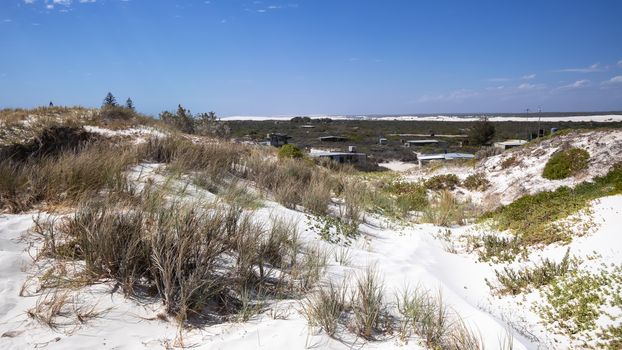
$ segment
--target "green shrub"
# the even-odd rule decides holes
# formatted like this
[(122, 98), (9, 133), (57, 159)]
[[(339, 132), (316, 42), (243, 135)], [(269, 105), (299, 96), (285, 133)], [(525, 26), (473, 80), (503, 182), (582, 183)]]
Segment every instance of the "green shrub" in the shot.
[(548, 285), (558, 277), (564, 275), (575, 268), (576, 264), (570, 259), (569, 248), (560, 263), (547, 259), (542, 260), (540, 264), (533, 267), (520, 270), (515, 270), (505, 266), (502, 271), (496, 270), (495, 273), (498, 280), (502, 287), (498, 288), (490, 286), (502, 294), (507, 294), (516, 295), (522, 292), (528, 291), (529, 286), (537, 288)]
[(398, 182), (392, 182), (386, 189), (389, 193), (395, 196), (395, 205), (400, 214), (404, 215), (411, 211), (421, 211), (428, 207), (428, 203), (427, 191), (424, 186), (418, 183)]
[(509, 205), (502, 207), (491, 213), (487, 213), (483, 218), (492, 218), (495, 228), (502, 230), (509, 230), (521, 238), (523, 243), (530, 245), (537, 244), (548, 244), (559, 241), (569, 242), (572, 238), (569, 232), (556, 226), (555, 222), (579, 211), (587, 206), (589, 202), (595, 199), (622, 193), (622, 164), (618, 163), (604, 176), (594, 178), (592, 182), (584, 182), (573, 188), (561, 187), (554, 191), (547, 191), (521, 197)]
[(443, 189), (453, 190), (460, 182), (459, 178), (454, 174), (447, 174), (443, 175), (437, 175), (432, 177), (425, 181), (425, 187), (431, 190), (445, 190)]
[(293, 145), (290, 144), (286, 144), (281, 147), (278, 152), (278, 156), (280, 159), (289, 158), (294, 158), (299, 159), (304, 157), (304, 155), (302, 151), (298, 148)]
[(570, 148), (565, 150), (556, 152), (551, 156), (546, 164), (542, 174), (544, 178), (553, 180), (566, 178), (574, 175), (578, 172), (587, 168), (590, 155), (587, 151), (579, 148)]
[(485, 174), (480, 173), (470, 175), (462, 182), (462, 186), (469, 190), (475, 190), (484, 191), (490, 186), (490, 182), (486, 179)]

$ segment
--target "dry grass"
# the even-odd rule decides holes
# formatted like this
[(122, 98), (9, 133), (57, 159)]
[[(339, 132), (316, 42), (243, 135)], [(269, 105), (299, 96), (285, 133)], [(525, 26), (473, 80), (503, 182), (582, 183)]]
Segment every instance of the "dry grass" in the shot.
[(340, 285), (330, 281), (323, 285), (315, 292), (308, 296), (306, 300), (303, 304), (303, 313), (310, 325), (319, 327), (331, 337), (335, 335), (337, 331), (339, 322), (345, 312), (347, 305), (346, 298), (347, 288), (345, 280)]
[(354, 294), (352, 298), (351, 304), (354, 316), (354, 326), (357, 333), (362, 337), (366, 339), (373, 339), (376, 333), (384, 331), (384, 322), (387, 317), (387, 313), (384, 298), (384, 287), (379, 274), (373, 267), (369, 267), (363, 275), (359, 276), (357, 280)]
[(90, 276), (91, 283), (101, 279), (111, 279), (119, 282), (126, 294), (138, 296), (146, 291), (162, 299), (168, 313), (173, 315), (181, 322), (204, 319), (206, 311), (238, 315), (245, 319), (254, 311), (262, 311), (262, 299), (293, 296), (312, 287), (319, 278), (327, 260), (322, 251), (305, 247), (299, 240), (296, 223), (275, 218), (267, 229), (253, 222), (251, 214), (243, 213), (238, 207), (229, 205), (203, 208), (169, 201), (155, 188), (149, 188), (140, 194), (140, 200), (127, 200), (111, 197), (101, 200), (92, 200), (82, 203), (75, 214), (54, 225), (39, 225), (46, 240), (46, 256), (84, 261), (86, 276)]

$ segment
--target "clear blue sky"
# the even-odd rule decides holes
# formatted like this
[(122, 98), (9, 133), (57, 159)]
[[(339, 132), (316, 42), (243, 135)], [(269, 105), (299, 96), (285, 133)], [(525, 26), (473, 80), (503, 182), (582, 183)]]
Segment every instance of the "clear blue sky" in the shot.
[(479, 112), (518, 112), (541, 105), (544, 111), (622, 110), (622, 0), (509, 1), (375, 0), (209, 0), (0, 0), (0, 107), (27, 107), (45, 104), (98, 106), (109, 90), (121, 101), (131, 95), (138, 109), (152, 115), (181, 103), (196, 112), (214, 110), (220, 115), (337, 114), (395, 114)]

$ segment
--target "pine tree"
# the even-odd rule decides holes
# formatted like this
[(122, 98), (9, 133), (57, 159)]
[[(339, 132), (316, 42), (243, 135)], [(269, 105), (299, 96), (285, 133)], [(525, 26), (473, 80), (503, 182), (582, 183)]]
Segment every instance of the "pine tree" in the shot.
[(485, 117), (475, 122), (472, 128), (470, 129), (468, 137), (469, 137), (469, 143), (472, 145), (488, 145), (493, 140), (495, 133), (495, 128), (493, 124)]
[(113, 107), (117, 106), (117, 103), (115, 97), (109, 91), (104, 100), (102, 107)]
[(131, 110), (134, 111), (135, 109), (133, 102), (131, 98), (129, 98), (126, 100), (126, 104), (125, 106), (126, 108)]

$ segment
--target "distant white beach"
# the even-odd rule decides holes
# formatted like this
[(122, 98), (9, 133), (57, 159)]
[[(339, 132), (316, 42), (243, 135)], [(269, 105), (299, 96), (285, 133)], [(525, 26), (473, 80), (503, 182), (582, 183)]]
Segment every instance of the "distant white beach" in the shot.
[[(357, 116), (309, 115), (308, 117), (312, 119), (329, 118), (335, 120), (382, 120), (411, 121), (433, 121), (462, 122), (475, 121), (481, 118), (481, 115), (464, 116), (448, 115), (431, 115), (419, 116), (415, 115), (393, 116)], [(606, 115), (585, 115), (553, 116), (545, 116), (541, 117), (541, 121), (552, 122), (622, 122), (622, 114), (608, 114)], [(269, 120), (282, 121), (289, 120), (296, 116), (230, 116), (228, 117), (223, 117), (222, 120), (235, 121), (245, 120), (252, 121), (260, 121)], [(533, 116), (488, 116), (488, 120), (495, 122), (515, 121), (516, 122), (531, 122), (538, 121), (539, 117), (535, 115)]]

